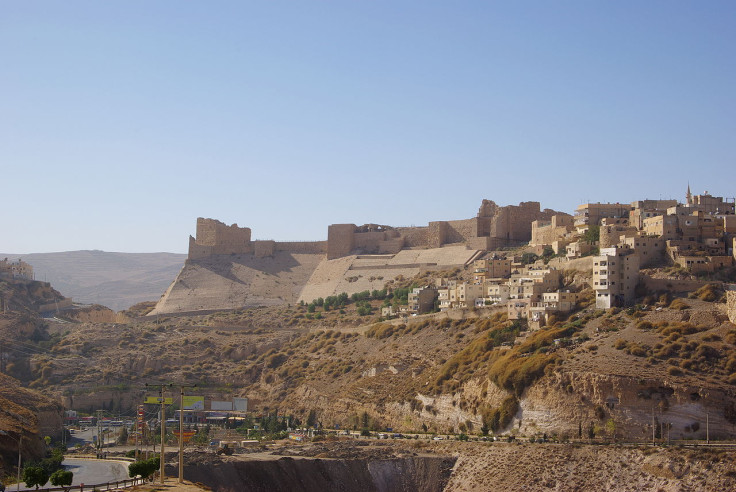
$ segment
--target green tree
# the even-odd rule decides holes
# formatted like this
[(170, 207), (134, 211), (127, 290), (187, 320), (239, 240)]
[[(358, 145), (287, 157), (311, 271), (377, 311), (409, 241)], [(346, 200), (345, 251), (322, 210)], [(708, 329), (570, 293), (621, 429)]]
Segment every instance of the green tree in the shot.
[(525, 264), (530, 264), (536, 262), (539, 258), (536, 254), (529, 252), (522, 254), (521, 261), (522, 264), (527, 265)]
[(308, 414), (308, 416), (306, 422), (307, 427), (314, 427), (317, 421), (316, 415), (316, 411), (313, 409), (311, 409)]
[(73, 479), (73, 472), (65, 470), (59, 469), (54, 472), (50, 477), (50, 481), (52, 485), (59, 487), (64, 487), (64, 489), (68, 491), (68, 486), (71, 486)]
[(613, 419), (609, 419), (606, 423), (606, 431), (611, 437), (615, 438), (615, 433), (616, 427), (615, 423)]
[(39, 466), (32, 466), (24, 468), (23, 473), (22, 479), (25, 483), (27, 487), (31, 487), (35, 486), (37, 490), (39, 486), (43, 486), (49, 481), (49, 475), (43, 467)]
[(155, 457), (148, 460), (139, 461), (134, 463), (131, 463), (128, 468), (130, 477), (135, 477), (139, 475), (143, 478), (146, 479), (150, 477), (158, 470), (160, 466), (160, 462), (158, 457)]
[(583, 240), (587, 241), (591, 243), (599, 241), (600, 237), (600, 226), (596, 225), (590, 225), (583, 235)]
[(127, 444), (129, 436), (128, 434), (127, 427), (123, 426), (117, 439), (117, 443), (123, 445)]

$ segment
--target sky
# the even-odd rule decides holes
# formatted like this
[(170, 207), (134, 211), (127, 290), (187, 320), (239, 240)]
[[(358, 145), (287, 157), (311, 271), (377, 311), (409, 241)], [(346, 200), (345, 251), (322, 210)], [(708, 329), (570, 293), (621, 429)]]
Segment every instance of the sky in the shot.
[(736, 1), (427, 1), (382, 0), (208, 1), (54, 1), (0, 0), (0, 195), (3, 206), (0, 251), (15, 254), (95, 249), (122, 252), (185, 252), (199, 216), (250, 227), (254, 239), (325, 240), (329, 223), (374, 223), (403, 226), (474, 217), (484, 197), (502, 205), (538, 200), (542, 207), (570, 213), (581, 203), (684, 197), (688, 182), (694, 192), (733, 197), (736, 189)]

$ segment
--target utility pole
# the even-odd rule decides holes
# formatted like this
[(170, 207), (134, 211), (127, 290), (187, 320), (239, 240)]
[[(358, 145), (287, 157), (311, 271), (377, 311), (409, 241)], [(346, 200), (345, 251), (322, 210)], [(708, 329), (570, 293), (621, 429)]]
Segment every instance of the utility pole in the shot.
[(709, 412), (706, 412), (706, 443), (709, 444)]
[(5, 356), (4, 343), (1, 339), (0, 342), (0, 373), (6, 374), (6, 365)]
[(166, 423), (165, 408), (164, 385), (161, 385), (161, 419), (160, 417), (161, 424), (161, 443), (160, 466), (160, 479), (162, 485), (165, 481), (165, 434)]
[(179, 430), (179, 456), (178, 479), (178, 483), (183, 483), (183, 426), (184, 404), (184, 389), (187, 387), (192, 388), (196, 388), (197, 384), (190, 386), (181, 385), (180, 389)]
[(655, 426), (654, 413), (654, 409), (652, 406), (652, 439), (653, 445), (655, 442)]
[[(145, 387), (154, 386), (160, 386), (160, 402), (161, 406), (160, 413), (161, 437), (160, 462), (160, 471), (159, 469), (161, 485), (165, 483), (165, 465), (164, 461), (165, 457), (165, 437), (166, 429), (165, 402), (165, 397), (164, 388), (167, 386), (172, 387), (173, 383), (162, 383), (154, 385), (150, 385), (146, 382)], [(154, 453), (155, 451), (155, 442), (154, 444)]]
[(101, 416), (102, 410), (96, 410), (97, 416), (97, 440), (98, 456), (101, 452), (101, 450), (103, 446), (103, 444), (101, 440), (101, 434), (102, 436), (101, 429)]

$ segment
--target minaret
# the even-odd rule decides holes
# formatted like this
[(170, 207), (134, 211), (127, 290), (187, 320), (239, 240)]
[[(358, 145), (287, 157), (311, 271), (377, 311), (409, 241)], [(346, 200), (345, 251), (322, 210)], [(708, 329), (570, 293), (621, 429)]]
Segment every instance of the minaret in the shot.
[(689, 205), (692, 203), (692, 198), (689, 182), (688, 183), (686, 198), (686, 204)]

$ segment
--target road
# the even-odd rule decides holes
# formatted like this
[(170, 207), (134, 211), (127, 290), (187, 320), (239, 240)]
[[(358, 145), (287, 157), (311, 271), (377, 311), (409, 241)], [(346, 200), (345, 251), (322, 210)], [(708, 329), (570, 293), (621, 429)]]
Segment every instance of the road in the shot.
[[(82, 483), (91, 485), (96, 484), (119, 481), (129, 478), (127, 468), (127, 463), (121, 462), (91, 459), (77, 458), (66, 458), (62, 463), (65, 469), (74, 472), (73, 481), (72, 485), (78, 485)], [(35, 490), (35, 488), (25, 488), (23, 483), (19, 490)], [(8, 486), (7, 491), (16, 490), (15, 486)], [(50, 483), (46, 486), (51, 487)]]

